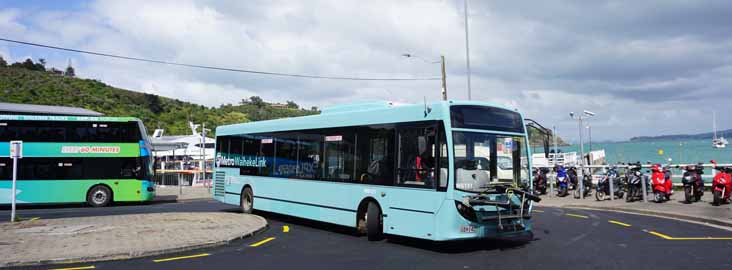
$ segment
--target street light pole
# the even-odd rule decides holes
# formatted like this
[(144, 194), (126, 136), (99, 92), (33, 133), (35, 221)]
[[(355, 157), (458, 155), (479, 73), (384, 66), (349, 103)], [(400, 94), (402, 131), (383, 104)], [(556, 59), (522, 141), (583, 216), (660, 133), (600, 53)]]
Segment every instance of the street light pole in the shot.
[[(583, 121), (585, 118), (594, 117), (595, 113), (585, 110), (584, 109), (583, 114), (587, 117), (583, 118), (583, 115), (577, 115), (575, 116), (574, 112), (570, 112), (570, 118), (578, 120), (579, 141), (580, 147), (580, 155), (581, 159), (580, 166), (583, 178), (585, 173), (585, 157), (584, 153), (583, 134)], [(578, 179), (580, 199), (584, 199), (584, 186), (583, 179)]]
[(447, 100), (447, 95), (446, 76), (446, 66), (445, 59), (444, 55), (441, 55), (441, 67), (442, 87), (442, 98), (443, 100)]
[(469, 47), (469, 36), (468, 13), (468, 0), (464, 0), (464, 9), (465, 31), (465, 35), (466, 57), (467, 77), (468, 99), (469, 100), (471, 100), (471, 75)]
[(447, 94), (446, 73), (446, 63), (444, 55), (440, 55), (440, 60), (438, 61), (429, 61), (419, 56), (407, 53), (401, 55), (408, 58), (417, 58), (427, 63), (433, 64), (440, 63), (441, 65), (441, 75), (442, 89), (441, 93), (442, 97), (442, 100), (447, 100)]

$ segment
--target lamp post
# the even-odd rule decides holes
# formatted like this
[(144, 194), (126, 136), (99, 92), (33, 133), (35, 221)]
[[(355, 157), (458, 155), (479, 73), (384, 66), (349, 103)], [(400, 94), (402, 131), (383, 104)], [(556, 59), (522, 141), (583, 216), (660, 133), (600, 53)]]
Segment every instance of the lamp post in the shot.
[[(583, 124), (583, 120), (592, 117), (596, 114), (588, 110), (584, 110), (582, 115), (575, 115), (575, 112), (570, 112), (570, 117), (573, 119), (578, 121), (579, 138), (580, 150), (580, 154), (581, 160), (580, 167), (582, 172), (583, 178), (585, 173), (584, 169), (585, 165), (584, 151), (583, 138), (583, 130), (582, 132)], [(579, 186), (579, 190), (580, 198), (584, 200), (584, 192), (583, 181), (578, 179)]]
[(446, 66), (445, 59), (444, 55), (441, 55), (439, 61), (429, 61), (419, 56), (407, 53), (401, 55), (408, 58), (416, 58), (421, 60), (427, 63), (434, 64), (440, 63), (441, 65), (441, 75), (442, 89), (441, 93), (442, 97), (442, 100), (447, 100), (447, 96), (446, 75)]
[(589, 153), (593, 152), (592, 151), (592, 132), (591, 125), (589, 124), (585, 127), (588, 129), (589, 141)]
[(467, 79), (468, 96), (468, 100), (472, 100), (471, 91), (471, 71), (470, 64), (469, 41), (469, 32), (468, 15), (468, 11), (469, 7), (468, 4), (468, 0), (464, 0), (464, 10), (465, 32), (465, 39), (466, 57)]

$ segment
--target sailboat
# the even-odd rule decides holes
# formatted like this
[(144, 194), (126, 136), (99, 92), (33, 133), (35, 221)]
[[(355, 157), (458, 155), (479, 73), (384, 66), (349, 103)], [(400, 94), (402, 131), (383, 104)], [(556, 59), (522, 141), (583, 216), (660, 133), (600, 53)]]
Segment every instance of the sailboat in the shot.
[(713, 115), (713, 131), (714, 137), (712, 142), (712, 146), (715, 148), (726, 148), (726, 147), (729, 143), (723, 136), (717, 137), (716, 118), (716, 112), (714, 112)]

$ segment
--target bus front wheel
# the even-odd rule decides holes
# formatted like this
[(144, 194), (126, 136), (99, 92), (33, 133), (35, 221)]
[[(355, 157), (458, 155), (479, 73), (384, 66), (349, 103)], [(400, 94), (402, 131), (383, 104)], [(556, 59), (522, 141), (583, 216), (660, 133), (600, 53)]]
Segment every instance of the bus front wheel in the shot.
[(253, 193), (251, 189), (252, 188), (246, 187), (241, 195), (241, 199), (240, 204), (242, 212), (246, 214), (251, 214), (253, 210)]
[(365, 216), (366, 217), (367, 237), (369, 241), (380, 241), (383, 237), (383, 217), (380, 209), (378, 205), (374, 202), (369, 202), (368, 205), (367, 212)]
[(88, 193), (87, 198), (87, 203), (93, 207), (103, 207), (108, 205), (112, 200), (112, 194), (111, 190), (107, 187), (102, 185), (97, 185), (92, 188)]

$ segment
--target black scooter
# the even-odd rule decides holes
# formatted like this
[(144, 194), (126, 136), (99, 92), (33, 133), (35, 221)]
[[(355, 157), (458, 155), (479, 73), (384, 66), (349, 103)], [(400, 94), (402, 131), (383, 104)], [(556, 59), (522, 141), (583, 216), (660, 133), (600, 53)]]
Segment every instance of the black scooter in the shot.
[(701, 197), (703, 196), (704, 186), (702, 177), (703, 173), (703, 166), (700, 164), (696, 165), (689, 165), (684, 168), (685, 171), (682, 178), (682, 182), (684, 189), (685, 202), (688, 203), (696, 202), (700, 201)]
[(574, 192), (574, 198), (578, 199), (582, 197), (584, 198), (590, 196), (591, 196), (592, 186), (592, 177), (589, 169), (587, 169), (583, 172), (582, 187), (583, 191), (583, 195), (581, 197), (580, 194), (580, 189), (579, 184), (576, 188)]
[(640, 182), (645, 180), (642, 171), (642, 167), (640, 162), (628, 164), (628, 168), (626, 172), (626, 181), (627, 181), (625, 185), (626, 189), (626, 202), (632, 202), (638, 200), (642, 200), (643, 198), (642, 182)]
[(613, 192), (615, 197), (621, 199), (623, 198), (624, 194), (621, 182), (622, 182), (616, 166), (611, 166), (602, 178), (598, 182), (596, 189), (595, 196), (598, 201), (605, 200), (606, 196), (610, 196), (610, 180), (613, 184)]

